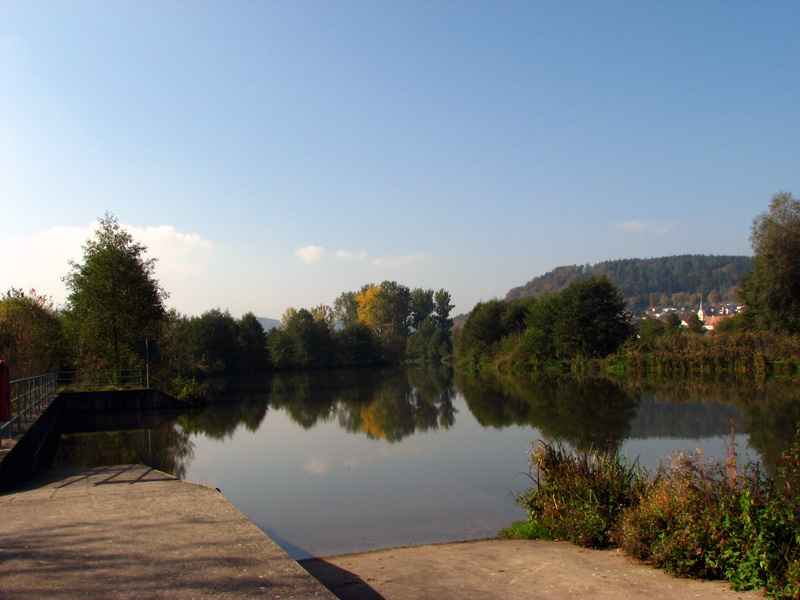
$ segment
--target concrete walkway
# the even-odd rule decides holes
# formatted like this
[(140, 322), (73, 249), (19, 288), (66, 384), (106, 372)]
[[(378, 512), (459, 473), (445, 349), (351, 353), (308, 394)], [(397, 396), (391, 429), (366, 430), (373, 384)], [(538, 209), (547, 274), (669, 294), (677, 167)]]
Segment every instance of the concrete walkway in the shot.
[(5, 600), (38, 598), (149, 599), (225, 599), (266, 598), (331, 600), (335, 597), (285, 553), (215, 489), (186, 482), (145, 467), (128, 465), (42, 472), (25, 487), (0, 496), (0, 596)]
[(617, 552), (585, 550), (569, 543), (495, 540), (406, 548), (304, 561), (302, 568), (243, 515), (215, 489), (182, 481), (146, 467), (128, 465), (42, 472), (24, 488), (0, 496), (0, 599), (11, 600), (44, 598), (75, 599), (246, 599), (252, 598), (369, 600), (554, 599), (632, 600), (642, 598), (727, 600), (764, 597), (756, 593), (735, 593), (725, 583), (678, 579), (629, 559)]
[(613, 550), (588, 550), (569, 543), (522, 540), (485, 540), (472, 542), (421, 546), (301, 561), (302, 565), (335, 593), (340, 600), (562, 600), (566, 599), (581, 600), (763, 600), (763, 594), (756, 592), (735, 592), (725, 583), (676, 578), (664, 572), (636, 562)]

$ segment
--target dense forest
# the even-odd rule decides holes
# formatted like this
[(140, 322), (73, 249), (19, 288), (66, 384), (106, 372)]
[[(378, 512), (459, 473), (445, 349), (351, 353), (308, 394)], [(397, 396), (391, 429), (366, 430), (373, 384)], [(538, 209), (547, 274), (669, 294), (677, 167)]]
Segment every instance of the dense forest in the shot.
[(605, 277), (621, 291), (628, 309), (634, 314), (642, 314), (649, 306), (684, 306), (698, 303), (700, 297), (711, 302), (734, 301), (742, 278), (749, 272), (752, 264), (752, 256), (680, 255), (660, 258), (611, 260), (592, 265), (576, 265), (562, 266), (509, 291), (505, 300), (511, 300), (540, 295), (544, 292), (561, 292), (575, 281), (595, 277)]

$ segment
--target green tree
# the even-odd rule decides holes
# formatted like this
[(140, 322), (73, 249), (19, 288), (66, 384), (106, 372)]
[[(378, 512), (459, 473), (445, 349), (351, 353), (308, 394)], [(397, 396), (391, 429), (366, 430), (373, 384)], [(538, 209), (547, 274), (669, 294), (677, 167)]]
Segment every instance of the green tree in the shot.
[(350, 292), (343, 292), (334, 302), (333, 310), (336, 320), (344, 327), (358, 322), (358, 303), (356, 299), (357, 292)]
[(63, 337), (61, 325), (50, 299), (39, 295), (33, 289), (26, 295), (22, 290), (13, 288), (0, 298), (0, 359), (7, 359), (13, 380), (54, 372), (58, 370), (63, 361), (62, 352)]
[(672, 312), (664, 319), (665, 334), (679, 334), (681, 331), (681, 319), (676, 313)]
[(410, 292), (409, 301), (410, 325), (413, 329), (418, 330), (422, 322), (426, 319), (430, 317), (434, 310), (434, 293), (432, 289), (424, 290), (420, 288), (416, 288)]
[(555, 293), (544, 293), (529, 307), (525, 320), (526, 328), (523, 334), (523, 346), (527, 354), (538, 360), (551, 360), (555, 358), (554, 331), (555, 319), (560, 310), (561, 294)]
[(241, 372), (253, 373), (263, 371), (269, 366), (269, 358), (266, 343), (266, 335), (261, 324), (252, 312), (248, 312), (236, 323), (238, 352), (238, 367)]
[(630, 314), (626, 312), (624, 298), (620, 291), (606, 278), (591, 276), (590, 278), (573, 282), (561, 294), (554, 320), (554, 342), (556, 354), (559, 358), (586, 357), (603, 357), (615, 351), (631, 335)]
[(272, 361), (275, 367), (285, 369), (324, 367), (332, 364), (334, 356), (334, 348), (330, 330), (325, 320), (316, 320), (311, 312), (304, 308), (297, 310), (292, 310), (285, 313), (281, 329), (271, 331), (268, 337), (268, 345)]
[(334, 339), (336, 351), (336, 361), (339, 366), (364, 366), (380, 364), (381, 347), (371, 328), (362, 323), (350, 322), (334, 335)]
[(688, 331), (695, 334), (701, 334), (705, 331), (703, 323), (697, 314), (693, 313), (686, 319), (688, 326)]
[(503, 319), (507, 306), (505, 301), (497, 299), (493, 299), (485, 302), (478, 302), (470, 313), (461, 330), (459, 338), (458, 351), (460, 359), (468, 361), (478, 361), (483, 357), (487, 357), (495, 352), (499, 343), (506, 334), (503, 324)]
[(453, 319), (449, 316), (454, 306), (451, 302), (451, 294), (442, 288), (434, 294), (433, 324), (436, 329), (444, 332), (449, 339), (453, 324)]
[(744, 278), (741, 288), (741, 296), (747, 307), (743, 315), (752, 328), (800, 333), (800, 201), (787, 192), (780, 192), (772, 197), (768, 210), (757, 217), (753, 222), (751, 240), (754, 256), (751, 270)]
[(639, 321), (638, 332), (639, 336), (644, 340), (649, 341), (665, 336), (665, 325), (663, 321), (655, 317), (648, 316)]
[(107, 212), (100, 222), (93, 239), (89, 239), (83, 247), (83, 264), (70, 260), (71, 272), (64, 278), (69, 294), (67, 301), (67, 322), (77, 344), (79, 362), (86, 366), (110, 366), (118, 368), (134, 364), (137, 358), (137, 339), (156, 339), (165, 310), (164, 302), (168, 295), (154, 278), (154, 258), (144, 259), (146, 247), (134, 241), (131, 235), (120, 226), (115, 216)]
[(205, 312), (199, 317), (193, 317), (189, 322), (189, 335), (188, 343), (191, 355), (198, 371), (207, 374), (235, 373), (238, 369), (239, 349), (237, 323), (228, 311), (217, 308)]

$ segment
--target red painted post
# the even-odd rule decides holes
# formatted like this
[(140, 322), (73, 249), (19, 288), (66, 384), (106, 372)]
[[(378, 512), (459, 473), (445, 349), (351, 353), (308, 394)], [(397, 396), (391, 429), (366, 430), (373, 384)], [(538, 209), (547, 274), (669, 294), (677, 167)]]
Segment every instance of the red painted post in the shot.
[(10, 396), (10, 381), (8, 365), (5, 360), (0, 360), (0, 421), (8, 421), (11, 419)]

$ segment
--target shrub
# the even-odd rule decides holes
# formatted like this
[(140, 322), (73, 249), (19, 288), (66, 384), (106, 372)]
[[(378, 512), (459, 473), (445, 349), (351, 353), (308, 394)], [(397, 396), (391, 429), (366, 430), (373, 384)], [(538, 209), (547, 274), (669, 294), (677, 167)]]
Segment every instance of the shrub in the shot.
[[(741, 470), (737, 467), (735, 446), (732, 442), (727, 462), (706, 464), (700, 454), (685, 452), (672, 455), (667, 463), (643, 489), (641, 497), (622, 514), (612, 536), (614, 542), (627, 553), (676, 575), (706, 578), (725, 578), (737, 589), (763, 589), (775, 598), (795, 598), (800, 596), (800, 518), (796, 493), (789, 483), (782, 483), (777, 487), (755, 465), (748, 463)], [(787, 482), (798, 476), (799, 448), (797, 443), (784, 457), (783, 481)]]
[(528, 512), (533, 531), (545, 530), (554, 539), (568, 540), (585, 547), (602, 548), (609, 546), (611, 530), (622, 510), (631, 504), (642, 481), (640, 470), (635, 466), (626, 466), (616, 451), (611, 450), (604, 453), (592, 450), (583, 452), (568, 451), (560, 443), (550, 444), (539, 442), (529, 454), (529, 459), (534, 487), (517, 496), (517, 502), (525, 507)]
[(629, 467), (617, 452), (577, 452), (565, 450), (560, 444), (537, 443), (529, 454), (533, 487), (516, 498), (528, 511), (530, 521), (516, 524), (500, 533), (506, 537), (568, 540), (586, 547), (602, 548), (615, 544), (630, 555), (680, 576), (727, 579), (735, 589), (763, 589), (774, 598), (800, 598), (800, 422), (793, 446), (783, 454), (775, 480), (771, 480), (752, 462), (739, 467), (733, 438), (728, 448), (727, 461), (706, 463), (700, 453), (682, 452), (671, 455), (652, 476), (635, 465)]

